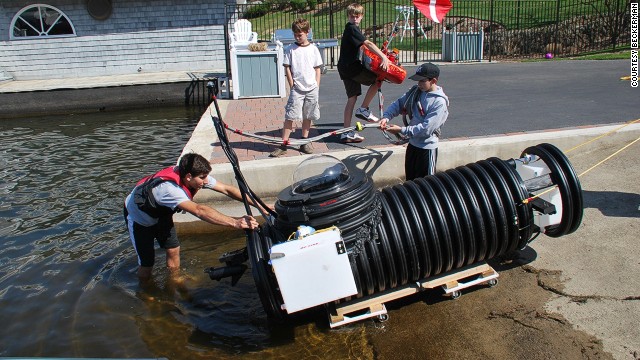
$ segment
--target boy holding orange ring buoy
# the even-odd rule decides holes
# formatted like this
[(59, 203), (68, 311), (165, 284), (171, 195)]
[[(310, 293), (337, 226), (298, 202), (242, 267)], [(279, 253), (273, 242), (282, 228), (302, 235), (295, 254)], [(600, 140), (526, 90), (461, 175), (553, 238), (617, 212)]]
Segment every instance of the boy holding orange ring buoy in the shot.
[[(370, 112), (369, 105), (376, 94), (381, 84), (376, 74), (366, 68), (360, 59), (360, 47), (363, 46), (381, 58), (380, 68), (386, 71), (389, 66), (389, 58), (372, 42), (365, 38), (359, 27), (361, 21), (364, 15), (364, 9), (362, 5), (354, 3), (347, 7), (348, 22), (345, 27), (342, 37), (340, 48), (340, 54), (337, 67), (340, 77), (343, 81), (348, 99), (344, 111), (344, 127), (350, 127), (352, 117), (357, 99), (362, 93), (361, 85), (369, 86), (360, 108), (356, 110), (355, 117), (371, 122), (376, 122), (380, 120)], [(353, 131), (341, 135), (341, 142), (354, 143), (362, 142), (365, 138)]]

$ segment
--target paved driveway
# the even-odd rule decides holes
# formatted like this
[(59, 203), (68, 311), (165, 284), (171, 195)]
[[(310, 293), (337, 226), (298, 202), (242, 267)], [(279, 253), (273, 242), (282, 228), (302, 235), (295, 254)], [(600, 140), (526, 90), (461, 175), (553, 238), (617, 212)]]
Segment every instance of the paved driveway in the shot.
[[(440, 84), (450, 99), (450, 116), (443, 129), (443, 138), (483, 136), (497, 134), (623, 122), (640, 118), (640, 110), (637, 105), (640, 95), (640, 89), (631, 87), (630, 82), (619, 79), (630, 74), (630, 62), (626, 60), (596, 61), (581, 60), (544, 62), (441, 64)], [(323, 76), (320, 89), (321, 114), (322, 118), (317, 124), (320, 129), (341, 128), (346, 95), (336, 69)], [(388, 105), (409, 89), (415, 82), (407, 80), (401, 85), (383, 83), (384, 104)], [(366, 146), (388, 143), (381, 133), (373, 129), (366, 129), (363, 134), (367, 139)], [(340, 144), (333, 137), (328, 140), (330, 150), (351, 146)], [(377, 114), (378, 102), (375, 98), (371, 107)], [(413, 73), (415, 66), (406, 66), (408, 75)], [(393, 122), (400, 124), (402, 120), (398, 117)], [(363, 96), (358, 99), (358, 107)]]

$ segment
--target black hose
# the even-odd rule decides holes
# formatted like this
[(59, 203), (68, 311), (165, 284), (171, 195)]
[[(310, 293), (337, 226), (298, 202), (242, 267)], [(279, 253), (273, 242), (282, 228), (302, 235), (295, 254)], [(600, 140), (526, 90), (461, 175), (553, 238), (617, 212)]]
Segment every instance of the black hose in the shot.
[(414, 241), (414, 234), (411, 228), (411, 223), (414, 219), (408, 219), (412, 215), (411, 210), (412, 206), (408, 206), (408, 202), (401, 203), (399, 191), (399, 184), (390, 188), (383, 189), (383, 194), (387, 195), (387, 199), (389, 202), (393, 218), (397, 221), (393, 221), (400, 235), (398, 239), (404, 240), (399, 243), (400, 254), (406, 259), (407, 275), (407, 279), (415, 280), (419, 278), (420, 269), (418, 257), (418, 249)]
[[(507, 182), (517, 211), (520, 228), (519, 233), (519, 241), (516, 247), (520, 249), (525, 247), (532, 235), (533, 231), (533, 209), (529, 204), (525, 204), (524, 200), (528, 198), (528, 192), (521, 177), (513, 166), (516, 163), (506, 162), (497, 158), (490, 158), (487, 160), (497, 167)], [(511, 249), (512, 251), (516, 249)]]
[(386, 287), (386, 278), (387, 276), (384, 267), (383, 261), (378, 250), (378, 247), (375, 240), (365, 241), (365, 251), (369, 256), (368, 260), (370, 260), (375, 280), (375, 285), (377, 292), (385, 291)]
[(545, 235), (552, 237), (561, 237), (568, 233), (572, 226), (574, 215), (574, 201), (572, 200), (573, 194), (572, 187), (569, 186), (568, 181), (565, 174), (554, 156), (542, 147), (538, 146), (525, 149), (523, 153), (536, 155), (546, 164), (550, 171), (550, 176), (553, 183), (557, 185), (560, 193), (562, 204), (562, 212), (560, 224), (547, 226), (545, 230)]
[(417, 250), (417, 255), (419, 263), (419, 272), (417, 275), (418, 278), (425, 278), (432, 272), (432, 265), (429, 256), (430, 252), (425, 230), (423, 226), (423, 220), (421, 216), (421, 211), (418, 210), (418, 203), (415, 201), (407, 201), (413, 198), (408, 187), (403, 186), (399, 186), (395, 189), (400, 193), (400, 197), (403, 201), (402, 204), (404, 208), (408, 208), (408, 212), (407, 216), (411, 216), (408, 220), (408, 224), (411, 228), (410, 235), (417, 237), (414, 239)]
[(331, 191), (323, 191), (311, 197), (307, 194), (296, 194), (291, 187), (284, 190), (278, 195), (278, 200), (274, 206), (278, 215), (275, 222), (275, 227), (284, 234), (291, 234), (301, 225), (311, 226), (317, 229), (325, 228), (336, 225), (340, 228), (343, 239), (348, 242), (354, 240), (355, 234), (364, 221), (375, 213), (374, 198), (376, 192), (372, 180), (363, 173), (354, 172), (354, 177), (336, 187)]
[(470, 188), (468, 192), (470, 198), (476, 201), (477, 206), (471, 205), (476, 210), (472, 217), (474, 224), (474, 231), (477, 241), (477, 252), (476, 261), (478, 262), (489, 258), (490, 243), (495, 243), (496, 233), (495, 227), (491, 225), (496, 223), (494, 213), (490, 207), (489, 198), (484, 189), (479, 179), (475, 173), (467, 167), (459, 167), (454, 170), (466, 181)]
[(279, 292), (277, 291), (278, 285), (270, 266), (268, 263), (268, 249), (272, 244), (269, 236), (265, 233), (269, 231), (264, 229), (261, 231), (252, 232), (247, 242), (247, 247), (252, 273), (261, 302), (269, 318), (281, 323), (287, 317), (280, 305), (284, 302)]
[(486, 170), (478, 164), (469, 164), (467, 166), (474, 174), (478, 178), (479, 182), (483, 189), (483, 193), (486, 197), (489, 203), (489, 211), (490, 215), (486, 214), (487, 219), (492, 219), (494, 223), (487, 223), (492, 230), (492, 236), (488, 238), (489, 242), (488, 241), (489, 246), (487, 255), (485, 259), (490, 259), (497, 256), (501, 242), (507, 239), (508, 234), (507, 221), (507, 216), (496, 187)]
[(583, 197), (582, 188), (577, 173), (564, 153), (551, 144), (545, 143), (537, 145), (540, 147), (548, 151), (554, 158), (565, 175), (568, 183), (567, 185), (571, 188), (572, 198), (573, 217), (567, 234), (573, 233), (577, 230), (581, 223), (583, 215)]
[(409, 196), (416, 199), (414, 203), (418, 210), (418, 217), (423, 232), (422, 237), (426, 238), (425, 254), (426, 262), (431, 266), (425, 266), (424, 278), (443, 272), (443, 259), (439, 237), (430, 208), (427, 206), (427, 202), (418, 185), (413, 181), (407, 181), (404, 187), (408, 190)]
[(477, 262), (483, 260), (487, 245), (486, 232), (484, 222), (482, 221), (482, 214), (478, 199), (474, 195), (472, 185), (458, 169), (450, 169), (445, 172), (457, 186), (460, 190), (460, 198), (465, 209), (466, 213), (466, 218), (468, 218), (467, 226), (469, 233), (468, 238), (474, 240), (469, 242), (468, 248), (467, 261), (468, 264)]
[[(382, 223), (384, 226), (384, 231), (387, 235), (387, 238), (391, 247), (391, 251), (388, 255), (393, 258), (396, 265), (397, 278), (396, 281), (399, 286), (405, 285), (408, 281), (408, 268), (404, 248), (402, 243), (403, 239), (400, 236), (395, 219), (391, 218), (392, 212), (390, 206), (391, 206), (385, 197), (383, 196), (382, 205)], [(384, 195), (386, 188), (382, 190), (382, 194)]]
[(458, 245), (460, 246), (458, 251), (459, 257), (458, 261), (460, 265), (456, 267), (468, 265), (475, 262), (476, 255), (476, 242), (475, 235), (468, 205), (473, 203), (473, 199), (469, 202), (465, 201), (462, 190), (466, 190), (463, 183), (456, 183), (450, 173), (444, 172), (437, 174), (436, 178), (440, 178), (442, 185), (450, 196), (453, 207), (456, 212), (458, 221), (454, 221), (458, 226), (460, 240)]
[(436, 195), (424, 178), (418, 178), (413, 180), (419, 187), (423, 194), (426, 201), (426, 206), (430, 209), (430, 213), (433, 217), (434, 223), (434, 228), (436, 232), (440, 246), (441, 262), (442, 260), (441, 272), (446, 272), (453, 269), (453, 253), (450, 236), (450, 233), (444, 217), (444, 212), (441, 205), (438, 201)]
[(507, 237), (500, 242), (500, 247), (498, 251), (499, 255), (505, 254), (516, 249), (517, 247), (519, 236), (519, 221), (516, 209), (516, 201), (512, 196), (505, 178), (493, 164), (486, 160), (478, 161), (478, 164), (486, 169), (492, 179), (498, 190), (502, 205), (505, 211), (505, 217), (507, 228)]

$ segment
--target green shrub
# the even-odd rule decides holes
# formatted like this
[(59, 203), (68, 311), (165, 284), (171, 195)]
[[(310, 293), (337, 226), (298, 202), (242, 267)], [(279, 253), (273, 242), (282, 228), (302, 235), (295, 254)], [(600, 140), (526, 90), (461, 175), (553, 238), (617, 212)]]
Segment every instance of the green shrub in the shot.
[(305, 0), (292, 0), (290, 1), (291, 9), (294, 11), (302, 11), (306, 9), (306, 6), (307, 4)]
[(276, 9), (280, 11), (286, 10), (289, 6), (290, 5), (290, 1), (288, 0), (273, 0), (272, 2), (275, 6)]
[(258, 4), (248, 7), (245, 11), (245, 15), (244, 13), (245, 18), (250, 19), (261, 17), (269, 13), (270, 9), (271, 9), (271, 5), (267, 3), (261, 3), (263, 4)]
[(315, 10), (318, 3), (318, 0), (307, 0), (307, 4), (310, 10)]

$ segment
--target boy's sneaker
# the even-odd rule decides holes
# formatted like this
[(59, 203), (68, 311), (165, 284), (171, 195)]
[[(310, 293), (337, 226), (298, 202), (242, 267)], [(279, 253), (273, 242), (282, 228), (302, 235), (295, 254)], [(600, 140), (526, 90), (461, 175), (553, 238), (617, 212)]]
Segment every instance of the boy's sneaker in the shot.
[(312, 147), (311, 144), (312, 143), (306, 143), (308, 144), (301, 145), (299, 151), (306, 154), (311, 154), (314, 152)]
[(370, 110), (367, 108), (361, 107), (356, 110), (355, 115), (356, 117), (366, 121), (369, 122), (378, 122), (379, 118), (372, 114)]
[(286, 154), (287, 152), (287, 148), (282, 146), (270, 153), (269, 157), (279, 157)]
[(361, 142), (365, 140), (365, 138), (361, 136), (354, 131), (350, 131), (350, 132), (342, 134), (340, 140), (345, 143), (357, 143)]

